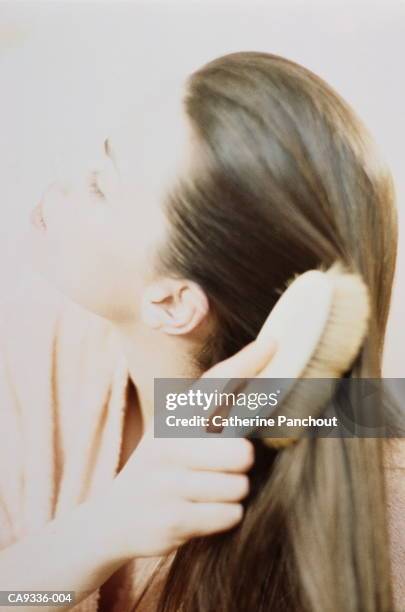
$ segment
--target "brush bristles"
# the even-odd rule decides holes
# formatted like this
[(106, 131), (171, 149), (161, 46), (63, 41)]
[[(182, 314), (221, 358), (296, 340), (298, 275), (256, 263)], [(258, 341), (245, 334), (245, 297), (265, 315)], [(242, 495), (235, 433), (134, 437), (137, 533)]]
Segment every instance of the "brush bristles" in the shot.
[(317, 346), (309, 362), (301, 375), (302, 378), (332, 378), (339, 377), (349, 369), (357, 355), (366, 335), (368, 324), (370, 307), (368, 289), (359, 275), (337, 272), (332, 269), (326, 274), (330, 275), (334, 287), (332, 302), (327, 322)]
[[(359, 352), (367, 331), (370, 313), (370, 301), (367, 287), (359, 275), (345, 272), (337, 262), (326, 273), (333, 284), (333, 298), (326, 325), (315, 350), (311, 358), (283, 404), (283, 414), (292, 412), (291, 416), (295, 415), (297, 406), (311, 406), (310, 412), (313, 416), (315, 405), (318, 401), (322, 409), (322, 391), (321, 384), (315, 402), (313, 397), (308, 397), (308, 387), (298, 381), (303, 378), (339, 378), (349, 369)], [(264, 442), (270, 447), (278, 449), (286, 447), (295, 442), (298, 438), (292, 437), (284, 438), (264, 438)], [(325, 401), (327, 400), (328, 386), (325, 385)]]

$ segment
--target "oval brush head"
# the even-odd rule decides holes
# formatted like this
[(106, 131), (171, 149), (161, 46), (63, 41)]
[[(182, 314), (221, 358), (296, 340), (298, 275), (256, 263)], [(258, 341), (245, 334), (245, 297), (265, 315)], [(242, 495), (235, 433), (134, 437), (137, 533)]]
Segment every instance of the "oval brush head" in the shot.
[[(270, 337), (277, 341), (277, 352), (270, 363), (260, 375), (264, 378), (280, 378), (293, 379), (282, 400), (278, 405), (283, 414), (290, 411), (294, 414), (294, 406), (310, 405), (312, 414), (325, 403), (330, 395), (330, 385), (317, 385), (315, 397), (305, 397), (304, 385), (299, 386), (299, 380), (305, 378), (339, 378), (349, 369), (358, 353), (367, 331), (370, 307), (368, 288), (358, 274), (347, 272), (340, 262), (336, 262), (326, 271), (310, 270), (292, 279), (271, 312), (257, 337), (256, 342), (267, 342)], [(295, 438), (269, 438), (262, 438), (269, 447), (278, 448), (289, 445)]]

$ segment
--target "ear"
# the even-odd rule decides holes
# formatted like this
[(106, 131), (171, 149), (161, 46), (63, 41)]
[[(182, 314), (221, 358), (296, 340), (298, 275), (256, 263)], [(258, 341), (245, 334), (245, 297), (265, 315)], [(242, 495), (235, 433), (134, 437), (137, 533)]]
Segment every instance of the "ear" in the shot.
[(205, 318), (209, 311), (209, 302), (204, 292), (197, 283), (184, 279), (164, 278), (150, 285), (144, 290), (142, 301), (142, 321), (151, 328), (172, 335), (184, 335), (193, 331)]

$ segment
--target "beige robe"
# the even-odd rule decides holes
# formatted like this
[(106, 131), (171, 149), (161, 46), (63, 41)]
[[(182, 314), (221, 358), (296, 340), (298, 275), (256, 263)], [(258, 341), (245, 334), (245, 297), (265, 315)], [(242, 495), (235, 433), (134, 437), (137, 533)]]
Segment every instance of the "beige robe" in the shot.
[[(41, 279), (31, 279), (21, 290), (0, 305), (0, 548), (4, 548), (28, 534), (41, 529), (46, 522), (70, 510), (79, 503), (95, 494), (116, 475), (119, 463), (129, 373), (112, 328), (107, 321), (86, 311), (49, 287)], [(125, 612), (134, 600), (136, 583), (140, 583), (142, 568), (138, 569), (135, 582), (135, 563), (130, 563), (121, 571), (122, 583), (113, 612)], [(76, 612), (95, 612), (98, 608), (99, 589), (73, 608)]]
[[(129, 373), (112, 328), (106, 320), (91, 314), (50, 288), (41, 279), (33, 279), (0, 306), (0, 546), (4, 548), (28, 534), (41, 529), (44, 524), (97, 493), (115, 476), (119, 463)], [(390, 492), (391, 527), (393, 538), (393, 555), (398, 607), (405, 610), (405, 542), (404, 526), (405, 492), (405, 453), (402, 444), (398, 452), (386, 460)], [(135, 573), (135, 561), (122, 569), (122, 583), (113, 612), (126, 612), (135, 598), (135, 584), (141, 580), (141, 567)], [(74, 607), (75, 612), (95, 612), (98, 607), (99, 589)], [(152, 602), (147, 600), (141, 609), (152, 610)]]

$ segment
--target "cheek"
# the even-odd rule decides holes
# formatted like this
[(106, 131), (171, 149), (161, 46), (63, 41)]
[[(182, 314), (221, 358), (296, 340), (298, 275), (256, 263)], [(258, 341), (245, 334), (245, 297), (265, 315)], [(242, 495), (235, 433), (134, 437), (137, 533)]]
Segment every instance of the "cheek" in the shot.
[[(158, 198), (137, 197), (131, 193), (126, 197), (117, 197), (111, 201), (100, 201), (79, 191), (71, 192), (68, 188), (65, 192), (57, 184), (46, 192), (44, 203), (47, 232), (42, 232), (32, 228), (30, 235), (33, 265), (40, 274), (69, 298), (98, 315), (114, 321), (132, 320), (139, 318), (139, 306), (144, 286), (154, 277), (153, 262), (157, 245), (163, 240), (166, 233), (165, 219), (160, 208), (156, 204)], [(135, 202), (142, 202), (143, 206), (137, 206)]]
[(33, 263), (38, 272), (65, 295), (88, 310), (100, 316), (117, 321), (136, 315), (138, 297), (141, 292), (142, 280), (138, 258), (140, 254), (135, 247), (131, 252), (127, 228), (124, 227), (104, 209), (90, 206), (86, 207), (71, 206), (59, 208), (58, 214), (49, 215), (49, 223), (47, 231), (43, 233), (33, 228), (31, 234), (31, 249), (33, 256)]

